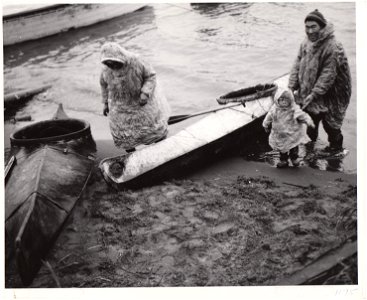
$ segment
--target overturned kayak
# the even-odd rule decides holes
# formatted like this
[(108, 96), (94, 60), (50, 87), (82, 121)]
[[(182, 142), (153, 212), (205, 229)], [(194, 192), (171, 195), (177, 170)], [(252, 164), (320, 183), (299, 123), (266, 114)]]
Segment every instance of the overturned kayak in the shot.
[[(262, 119), (273, 104), (271, 95), (245, 103), (245, 106), (239, 105), (213, 112), (197, 122), (174, 135), (158, 143), (146, 147), (129, 154), (104, 159), (100, 162), (99, 167), (106, 181), (117, 189), (134, 188), (155, 183), (175, 177), (182, 172), (210, 160), (234, 147), (246, 147), (246, 143), (251, 143), (253, 136), (261, 126)], [(284, 87), (287, 85), (288, 76), (284, 76), (275, 81), (276, 85)]]
[[(22, 128), (12, 135), (12, 145), (15, 150), (6, 168), (5, 205), (6, 262), (15, 261), (19, 275), (24, 285), (28, 285), (32, 282), (38, 271), (44, 258), (52, 246), (67, 219), (78, 200), (81, 196), (94, 166), (93, 147), (88, 146), (84, 153), (76, 152), (76, 144), (85, 144), (87, 139), (91, 139), (90, 132), (84, 130), (83, 137), (81, 131), (86, 125), (89, 131), (89, 124), (75, 119), (65, 119), (61, 120), (52, 120), (39, 122)], [(70, 123), (79, 125), (80, 127), (70, 127)], [(51, 124), (57, 124), (57, 127), (50, 127)], [(92, 155), (84, 155), (88, 152)]]

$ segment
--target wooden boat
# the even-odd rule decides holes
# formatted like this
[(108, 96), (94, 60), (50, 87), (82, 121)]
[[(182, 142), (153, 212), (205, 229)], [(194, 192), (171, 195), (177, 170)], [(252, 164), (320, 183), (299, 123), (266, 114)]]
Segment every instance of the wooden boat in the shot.
[(100, 22), (120, 16), (137, 10), (145, 6), (141, 3), (132, 3), (128, 4), (63, 4), (45, 5), (16, 5), (3, 7), (3, 43), (5, 46), (36, 39), (66, 31), (70, 29), (88, 26)]
[[(174, 135), (160, 142), (125, 155), (103, 159), (100, 163), (99, 167), (106, 181), (117, 189), (134, 188), (152, 184), (175, 177), (183, 172), (213, 159), (232, 148), (245, 147), (247, 143), (251, 143), (251, 137), (262, 129), (261, 123), (272, 104), (272, 97), (268, 96), (246, 103), (245, 108), (240, 102), (238, 106), (230, 105), (229, 109), (222, 109), (211, 113), (197, 122)], [(287, 86), (288, 76), (284, 76), (275, 81), (276, 85), (283, 87)]]
[[(76, 203), (82, 194), (94, 165), (94, 159), (92, 155), (87, 156), (75, 151), (75, 145), (82, 143), (85, 148), (90, 148), (86, 152), (93, 154), (93, 146), (86, 145), (85, 139), (91, 139), (89, 124), (75, 119), (59, 119), (40, 122), (24, 127), (12, 135), (12, 147), (15, 152), (6, 168), (5, 203), (6, 260), (7, 264), (11, 261), (15, 261), (19, 275), (24, 285), (28, 285), (32, 282), (38, 271), (44, 258), (49, 251)], [(47, 129), (41, 137), (42, 127)], [(67, 121), (74, 122), (74, 127), (68, 127), (71, 123)], [(53, 127), (55, 129), (54, 135), (50, 135)], [(75, 130), (78, 123), (80, 130)], [(33, 132), (39, 132), (36, 137)], [(59, 129), (64, 125), (63, 130)]]

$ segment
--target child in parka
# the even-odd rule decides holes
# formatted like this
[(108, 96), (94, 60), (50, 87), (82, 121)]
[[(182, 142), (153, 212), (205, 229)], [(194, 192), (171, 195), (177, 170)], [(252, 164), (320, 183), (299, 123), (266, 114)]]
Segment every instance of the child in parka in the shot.
[(166, 99), (159, 87), (157, 83), (156, 73), (150, 65), (142, 60), (139, 56), (128, 51), (116, 43), (110, 42), (104, 44), (101, 50), (101, 61), (103, 66), (100, 78), (100, 82), (102, 93), (102, 100), (104, 104), (103, 113), (105, 116), (109, 115), (110, 130), (116, 147), (121, 148), (129, 152), (133, 151), (137, 145), (153, 143), (165, 138), (168, 132), (168, 121), (170, 109)]
[(280, 161), (277, 165), (278, 168), (283, 168), (288, 166), (288, 159), (291, 159), (293, 166), (298, 167), (301, 161), (298, 152), (300, 144), (305, 144), (310, 141), (310, 139), (307, 134), (307, 126), (314, 127), (314, 124), (310, 116), (305, 112), (301, 110), (299, 106), (295, 102), (293, 94), (289, 89), (278, 88), (274, 96), (274, 103), (263, 121), (263, 126), (266, 132), (269, 132), (271, 127), (271, 132), (269, 136), (269, 145), (275, 150), (280, 151)]

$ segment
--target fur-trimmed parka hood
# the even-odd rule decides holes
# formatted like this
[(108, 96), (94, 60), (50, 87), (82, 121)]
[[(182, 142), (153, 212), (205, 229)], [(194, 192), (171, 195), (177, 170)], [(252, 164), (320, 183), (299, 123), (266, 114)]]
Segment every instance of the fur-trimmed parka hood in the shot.
[(330, 21), (324, 28), (320, 30), (320, 35), (317, 41), (313, 42), (310, 41), (306, 35), (306, 37), (304, 42), (310, 46), (311, 46), (316, 49), (320, 47), (324, 42), (326, 40), (330, 38), (334, 38), (334, 26)]

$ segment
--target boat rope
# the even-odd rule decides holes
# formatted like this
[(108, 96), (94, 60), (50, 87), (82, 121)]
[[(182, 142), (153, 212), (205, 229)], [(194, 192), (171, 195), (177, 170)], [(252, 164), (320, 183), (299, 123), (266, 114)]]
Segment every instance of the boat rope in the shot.
[(264, 112), (265, 113), (267, 113), (269, 111), (265, 109), (259, 100), (259, 99), (256, 100), (257, 102)]
[[(189, 138), (202, 142), (208, 142), (204, 139), (201, 139), (195, 136), (186, 129), (183, 130), (183, 131), (189, 134), (191, 137), (187, 137), (189, 140)], [(181, 136), (180, 138), (182, 138)]]
[(253, 119), (258, 118), (258, 116), (257, 116), (253, 113), (251, 114), (243, 110), (236, 109), (234, 108), (229, 108), (231, 109), (241, 113), (245, 114), (249, 116)]
[(194, 10), (189, 8), (183, 7), (179, 5), (176, 5), (172, 3), (166, 3), (167, 6), (180, 8), (190, 12), (194, 12)]

